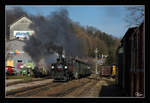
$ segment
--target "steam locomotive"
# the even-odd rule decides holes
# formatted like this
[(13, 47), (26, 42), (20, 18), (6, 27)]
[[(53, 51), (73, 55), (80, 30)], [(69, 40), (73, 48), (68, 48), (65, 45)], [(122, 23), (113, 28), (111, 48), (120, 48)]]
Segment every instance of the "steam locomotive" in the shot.
[(73, 79), (77, 79), (88, 76), (91, 74), (91, 69), (89, 64), (82, 61), (78, 59), (73, 58), (71, 59), (67, 59), (61, 56), (57, 59), (57, 62), (52, 64), (51, 65), (51, 69), (52, 77), (54, 80), (55, 81), (68, 81)]

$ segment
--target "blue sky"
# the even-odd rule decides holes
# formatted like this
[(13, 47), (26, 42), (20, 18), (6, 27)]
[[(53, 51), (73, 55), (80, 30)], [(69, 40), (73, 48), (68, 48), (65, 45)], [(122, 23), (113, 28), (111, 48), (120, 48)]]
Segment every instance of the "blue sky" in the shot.
[(46, 5), (35, 6), (29, 5), (31, 6), (15, 6), (9, 5), (11, 6), (6, 6), (6, 8), (20, 7), (24, 9), (27, 13), (36, 15), (40, 14), (46, 16), (50, 14), (52, 12), (60, 9), (61, 8), (65, 8), (68, 10), (69, 14), (69, 16), (73, 21), (78, 22), (83, 26), (93, 26), (102, 31), (119, 38), (123, 37), (128, 28), (127, 27), (127, 23), (125, 22), (125, 18), (128, 12), (126, 8), (124, 8), (128, 6), (120, 5), (84, 5), (79, 5), (81, 6), (75, 5), (60, 5), (62, 6), (57, 5), (49, 6), (50, 5), (44, 6)]

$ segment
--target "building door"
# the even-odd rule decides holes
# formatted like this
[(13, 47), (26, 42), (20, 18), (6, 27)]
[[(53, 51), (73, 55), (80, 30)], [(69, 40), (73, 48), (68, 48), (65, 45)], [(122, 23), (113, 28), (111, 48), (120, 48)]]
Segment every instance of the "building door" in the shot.
[(20, 68), (22, 64), (22, 60), (18, 60), (17, 65), (17, 71), (20, 71)]

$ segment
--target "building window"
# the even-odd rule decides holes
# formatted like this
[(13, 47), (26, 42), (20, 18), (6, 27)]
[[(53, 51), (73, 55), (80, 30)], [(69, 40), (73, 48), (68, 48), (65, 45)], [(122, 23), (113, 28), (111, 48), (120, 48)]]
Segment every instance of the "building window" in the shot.
[(18, 62), (22, 62), (22, 60), (18, 60)]

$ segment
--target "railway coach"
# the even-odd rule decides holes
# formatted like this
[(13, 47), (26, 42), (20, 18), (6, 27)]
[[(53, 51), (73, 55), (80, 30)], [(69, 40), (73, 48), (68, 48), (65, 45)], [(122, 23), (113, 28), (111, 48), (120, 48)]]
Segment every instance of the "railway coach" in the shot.
[(139, 96), (140, 93), (140, 96), (144, 96), (144, 22), (138, 27), (129, 28), (125, 35), (121, 41), (121, 44), (117, 51), (117, 55), (118, 73), (118, 85), (126, 90), (128, 95), (131, 96)]

